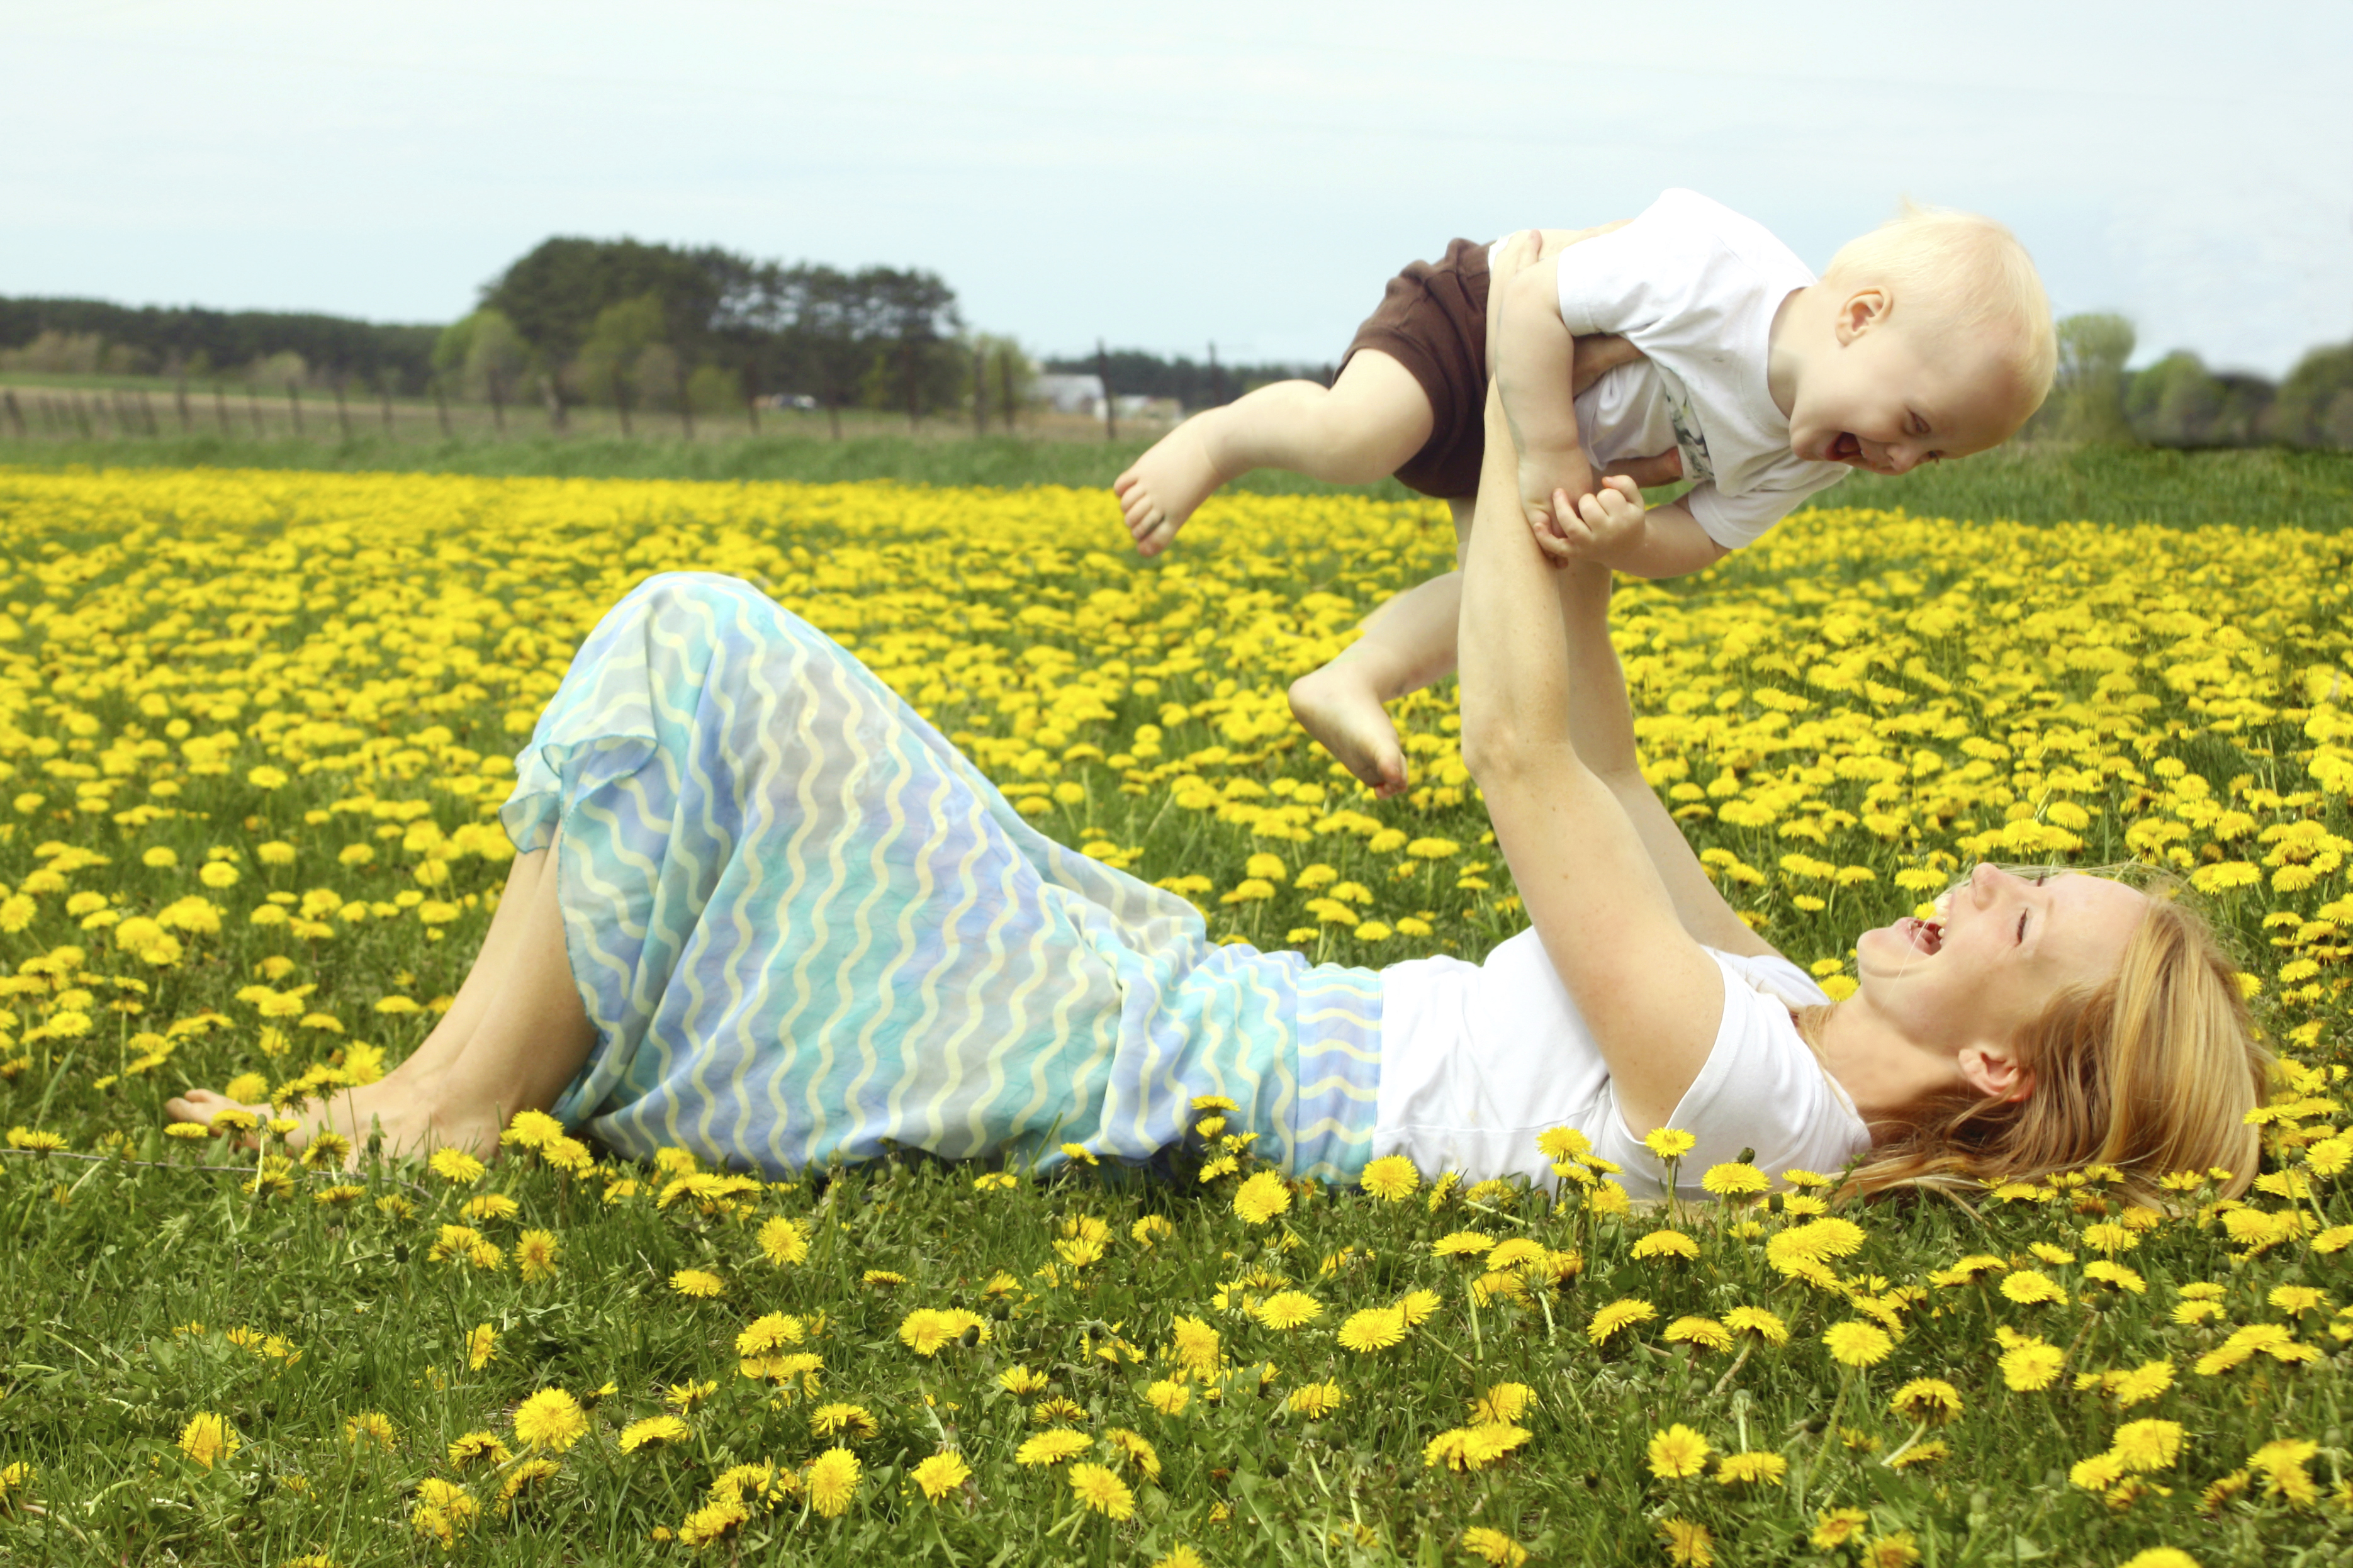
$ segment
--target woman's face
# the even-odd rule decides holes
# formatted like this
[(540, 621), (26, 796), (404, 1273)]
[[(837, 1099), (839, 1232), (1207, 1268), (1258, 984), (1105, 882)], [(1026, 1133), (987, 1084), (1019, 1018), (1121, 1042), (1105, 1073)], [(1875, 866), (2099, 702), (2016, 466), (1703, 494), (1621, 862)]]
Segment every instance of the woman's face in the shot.
[(2116, 973), (2147, 907), (2146, 896), (2122, 883), (2079, 873), (2017, 875), (1982, 863), (1946, 897), (1940, 917), (1925, 921), (1910, 918), (1863, 933), (1856, 946), (1862, 998), (1921, 1048), (1953, 1056), (1972, 1047), (2005, 1048), (2063, 992), (2101, 984)]

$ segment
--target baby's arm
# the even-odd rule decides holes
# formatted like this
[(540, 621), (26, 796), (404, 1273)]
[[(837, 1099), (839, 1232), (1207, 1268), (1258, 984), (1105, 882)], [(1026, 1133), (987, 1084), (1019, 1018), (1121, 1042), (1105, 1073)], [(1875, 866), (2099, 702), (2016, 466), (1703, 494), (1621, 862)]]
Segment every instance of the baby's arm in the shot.
[(1551, 497), (1557, 489), (1577, 499), (1590, 494), (1594, 480), (1589, 460), (1582, 447), (1574, 405), (1577, 345), (1559, 311), (1555, 267), (1532, 264), (1514, 273), (1501, 285), (1503, 308), (1493, 356), (1497, 389), (1519, 453), (1519, 486), (1524, 511), (1532, 527), (1550, 522), (1553, 513)]
[(1539, 546), (1556, 562), (1595, 561), (1630, 575), (1650, 579), (1679, 576), (1707, 568), (1730, 552), (1704, 531), (1685, 504), (1679, 500), (1652, 510), (1644, 507), (1639, 488), (1630, 480), (1612, 479), (1585, 498), (1571, 497), (1567, 509), (1556, 509), (1558, 526), (1530, 520)]

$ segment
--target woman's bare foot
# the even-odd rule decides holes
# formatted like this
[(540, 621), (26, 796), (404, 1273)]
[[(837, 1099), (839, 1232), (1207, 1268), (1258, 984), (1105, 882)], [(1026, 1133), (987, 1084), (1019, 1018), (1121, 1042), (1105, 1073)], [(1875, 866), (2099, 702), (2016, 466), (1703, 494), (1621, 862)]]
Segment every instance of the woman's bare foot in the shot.
[(1407, 765), (1398, 733), (1374, 687), (1341, 659), (1296, 680), (1289, 689), (1289, 703), (1296, 720), (1358, 779), (1374, 789), (1377, 798), (1388, 798), (1402, 792), (1408, 785)]
[[(301, 1152), (322, 1131), (332, 1132), (348, 1145), (341, 1163), (343, 1169), (354, 1169), (372, 1137), (380, 1137), (380, 1152), (387, 1157), (418, 1156), (450, 1144), (486, 1159), (496, 1151), (501, 1129), (494, 1118), (444, 1107), (433, 1083), (396, 1072), (375, 1083), (345, 1090), (327, 1099), (306, 1101), (293, 1115), (301, 1126), (286, 1134), (283, 1146), (288, 1152)], [(175, 1120), (210, 1124), (223, 1110), (242, 1110), (264, 1124), (279, 1113), (270, 1105), (242, 1105), (209, 1089), (197, 1089), (166, 1102), (165, 1110)], [(259, 1146), (256, 1135), (244, 1132), (239, 1139), (248, 1148)]]
[(1149, 557), (1163, 551), (1196, 509), (1229, 477), (1221, 472), (1211, 449), (1209, 423), (1222, 416), (1224, 410), (1208, 410), (1186, 421), (1153, 446), (1113, 482), (1113, 488), (1139, 553)]

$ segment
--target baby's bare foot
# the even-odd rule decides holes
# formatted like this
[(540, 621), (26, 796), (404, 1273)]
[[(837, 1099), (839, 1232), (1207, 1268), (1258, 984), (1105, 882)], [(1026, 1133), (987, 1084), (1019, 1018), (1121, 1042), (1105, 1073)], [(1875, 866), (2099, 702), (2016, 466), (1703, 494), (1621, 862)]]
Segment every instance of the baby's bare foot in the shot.
[(1372, 687), (1337, 661), (1296, 680), (1289, 689), (1290, 706), (1297, 721), (1359, 780), (1374, 788), (1377, 797), (1387, 798), (1404, 791), (1408, 783), (1406, 762), (1395, 726)]
[(1189, 419), (1158, 441), (1114, 481), (1113, 488), (1139, 553), (1149, 557), (1164, 550), (1198, 505), (1226, 479), (1212, 454), (1206, 424), (1219, 416), (1214, 409)]

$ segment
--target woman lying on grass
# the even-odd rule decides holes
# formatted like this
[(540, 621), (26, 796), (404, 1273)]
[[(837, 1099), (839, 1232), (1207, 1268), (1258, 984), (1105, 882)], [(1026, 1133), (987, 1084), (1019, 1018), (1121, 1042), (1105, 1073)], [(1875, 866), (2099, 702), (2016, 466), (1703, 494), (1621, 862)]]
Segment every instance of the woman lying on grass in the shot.
[[(2144, 1195), (2168, 1172), (2226, 1167), (2234, 1191), (2253, 1174), (2262, 1060), (2229, 963), (2206, 927), (2180, 905), (2092, 875), (2023, 878), (1980, 865), (1935, 921), (1904, 920), (1858, 938), (1859, 991), (1838, 1005), (1734, 915), (1640, 773), (1626, 691), (1607, 633), (1607, 572), (1553, 568), (1528, 529), (1488, 525), (1471, 531), (1461, 630), (1462, 746), (1534, 925), (1478, 966), (1440, 955), (1368, 971), (1210, 942), (1192, 905), (1042, 837), (936, 731), (839, 647), (741, 581), (688, 574), (651, 578), (621, 601), (586, 640), (523, 754), (503, 821), (520, 852), (479, 959), (450, 1009), (418, 1050), (384, 1080), (306, 1107), (305, 1122), (406, 1154), (449, 1143), (487, 1155), (513, 1112), (545, 1110), (627, 1156), (680, 1144), (712, 1163), (779, 1173), (911, 1145), (947, 1157), (1149, 1162), (1184, 1136), (1196, 1096), (1224, 1096), (1256, 1153), (1287, 1173), (1347, 1183), (1373, 1158), (1401, 1152), (1423, 1171), (1546, 1179), (1540, 1131), (1572, 1126), (1644, 1196), (1660, 1183), (1638, 1134), (1663, 1124), (1691, 1134), (1685, 1173), (1753, 1151), (1763, 1170), (1852, 1168), (1859, 1191), (1918, 1181), (1963, 1185), (2105, 1162)], [(1491, 394), (1480, 514), (1504, 521), (1518, 513), (1515, 455)], [(230, 1103), (202, 1090), (170, 1103), (174, 1116), (208, 1122)], [(1580, 507), (1628, 504), (1623, 480)]]

